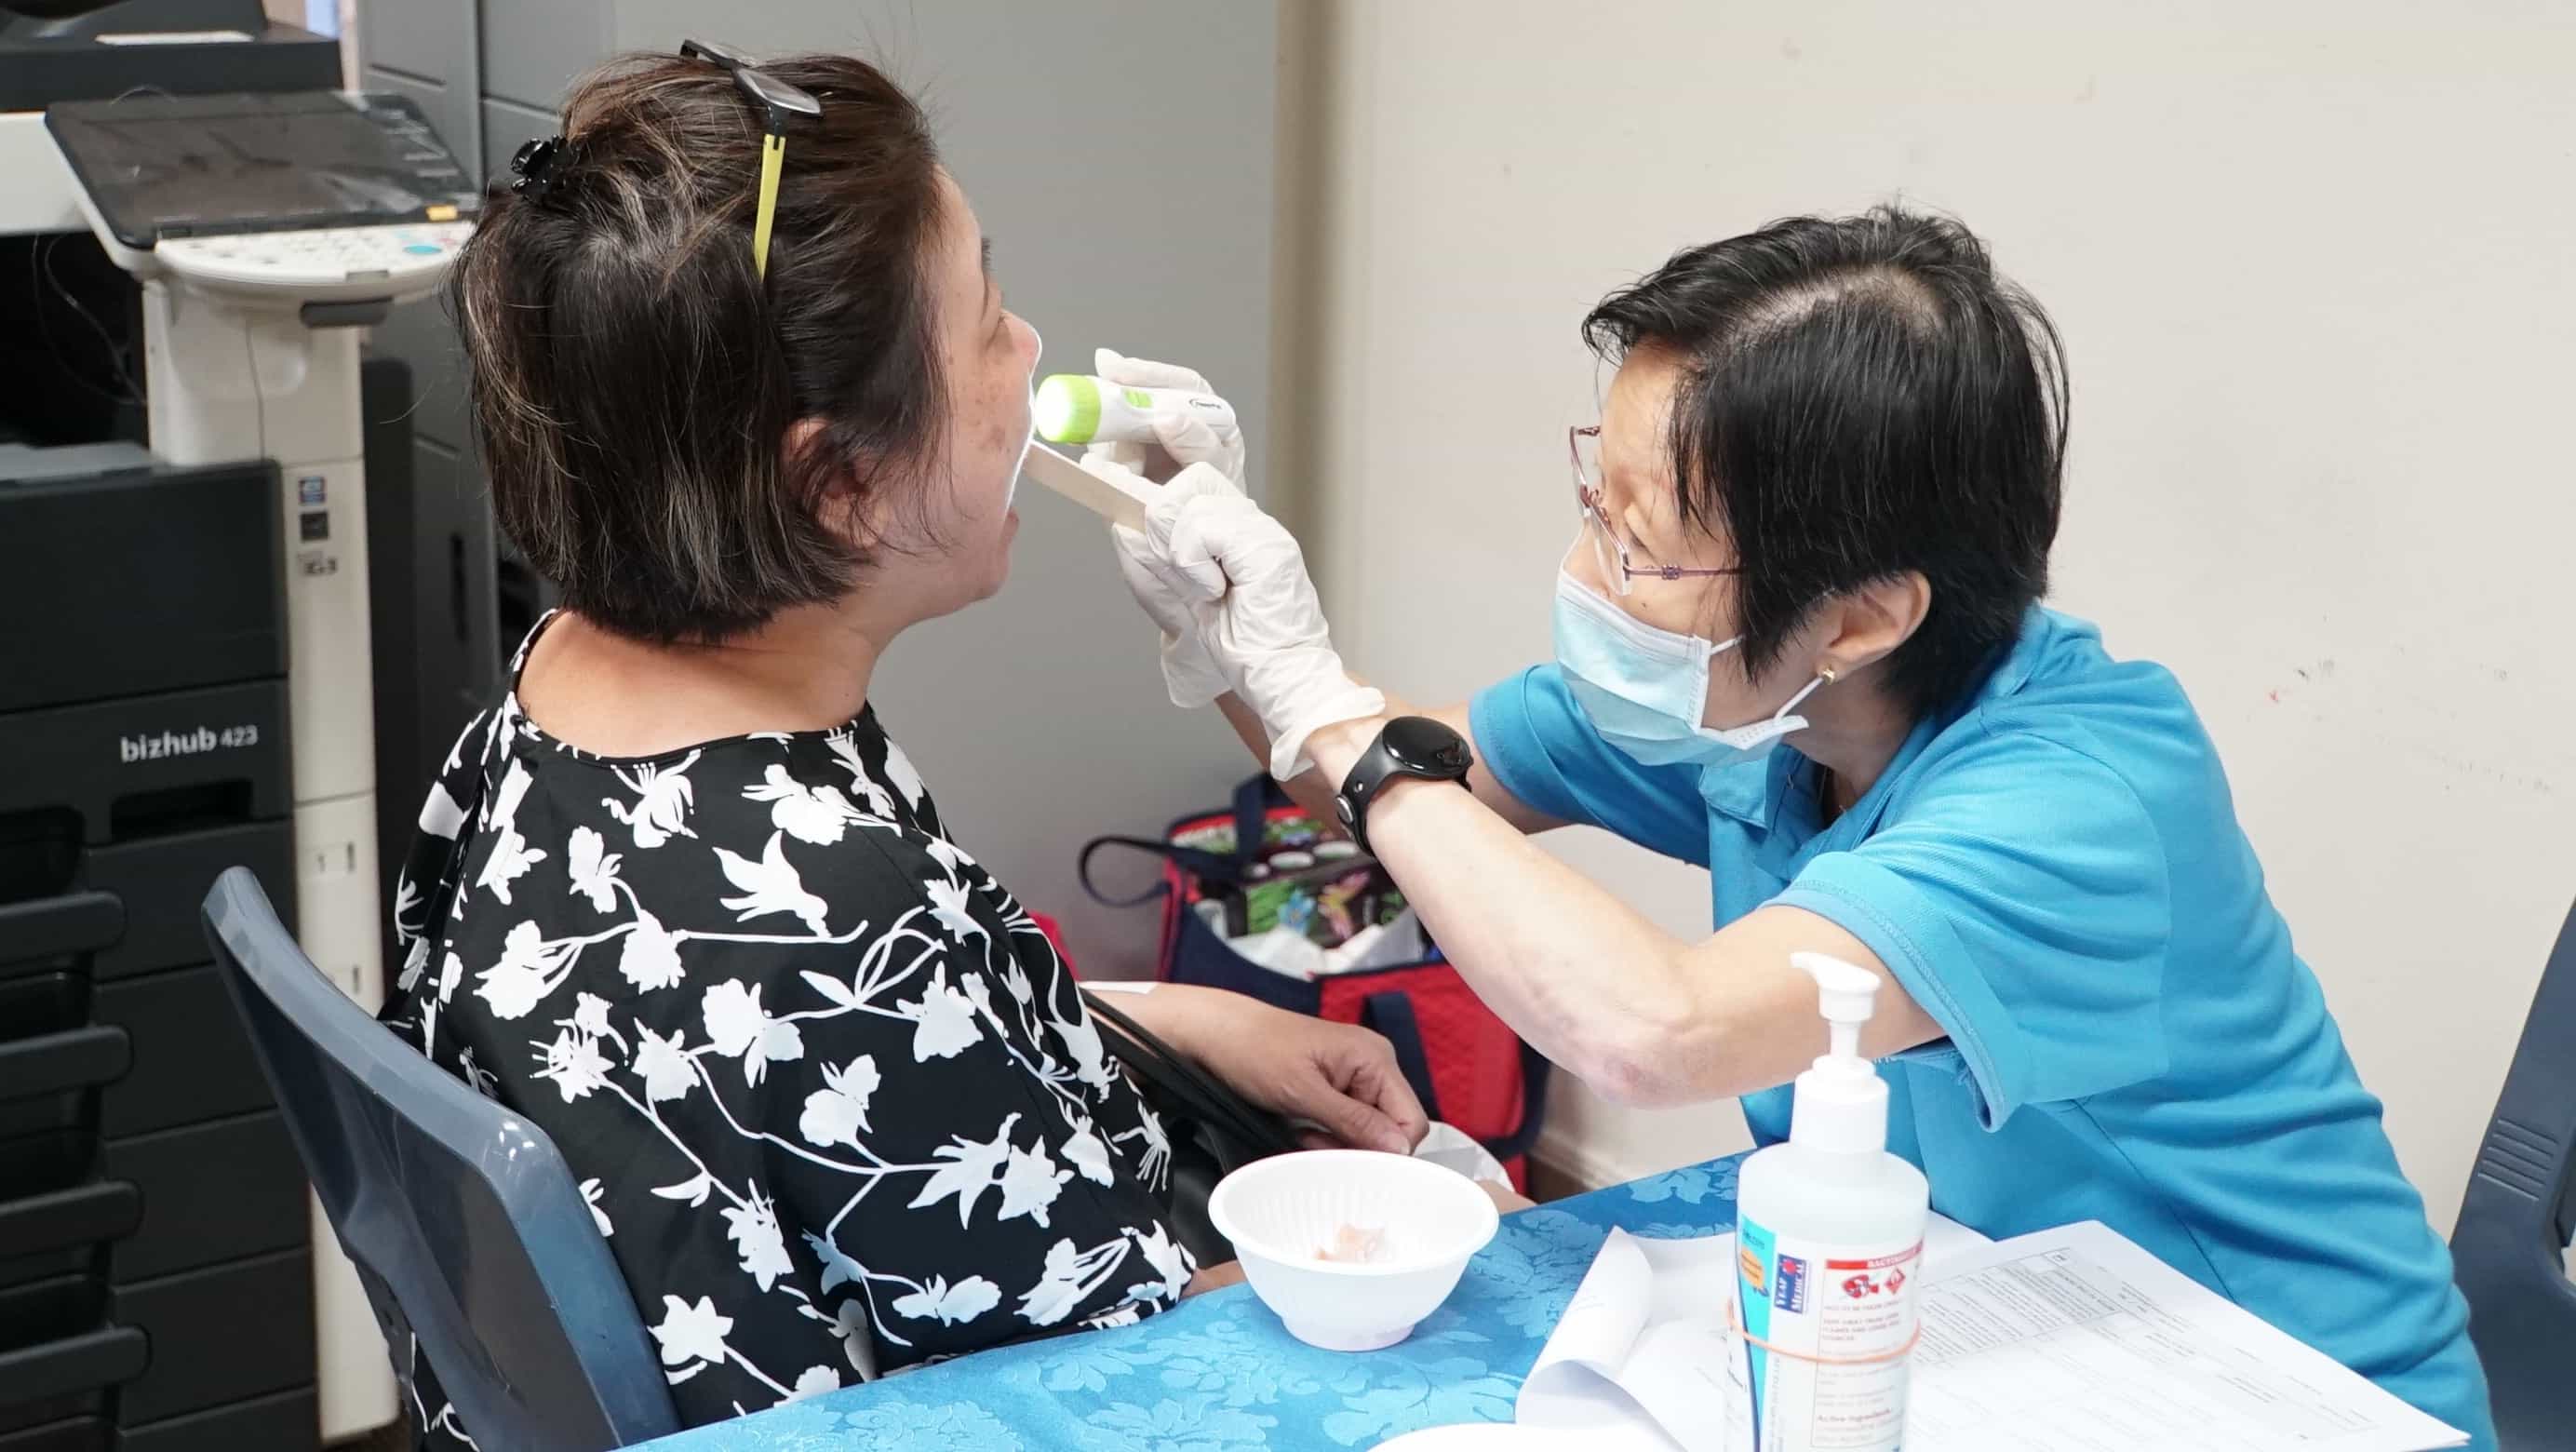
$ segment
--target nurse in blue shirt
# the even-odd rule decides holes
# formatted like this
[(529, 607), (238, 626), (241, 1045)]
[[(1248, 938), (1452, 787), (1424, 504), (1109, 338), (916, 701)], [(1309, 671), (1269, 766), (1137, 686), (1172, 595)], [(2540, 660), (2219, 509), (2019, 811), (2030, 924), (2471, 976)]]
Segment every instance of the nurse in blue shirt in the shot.
[[(1796, 219), (1682, 253), (1590, 314), (1585, 337), (1617, 370), (1595, 428), (1571, 435), (1574, 542), (1555, 577), (1556, 655), (1449, 711), (1410, 712), (1344, 672), (1293, 539), (1244, 497), (1205, 438), (1167, 440), (1180, 466), (1142, 534), (1120, 533), (1129, 582), (1166, 632), (1165, 671), (1176, 701), (1220, 704), (1258, 754), (1317, 811), (1340, 798), (1470, 984), (1529, 1041), (1616, 1102), (1674, 1106), (1738, 1095), (1759, 1141), (1787, 1133), (1790, 1079), (1824, 1048), (1813, 983), (1787, 963), (1797, 949), (1832, 953), (1892, 979), (1865, 1039), (1891, 1089), (1890, 1147), (1926, 1170), (1939, 1211), (1997, 1238), (2091, 1217), (2487, 1446), (2490, 1414), (2446, 1249), (2401, 1169), (2314, 978), (2269, 897), (2208, 733), (2170, 672), (2110, 655), (2094, 626), (2040, 607), (2059, 512), (2066, 392), (2053, 328), (1956, 222), (1883, 208), (1851, 219)], [(1714, 933), (1683, 941), (1525, 839), (1562, 823), (1588, 823), (1711, 872)], [(1200, 380), (1139, 365), (1144, 383)]]

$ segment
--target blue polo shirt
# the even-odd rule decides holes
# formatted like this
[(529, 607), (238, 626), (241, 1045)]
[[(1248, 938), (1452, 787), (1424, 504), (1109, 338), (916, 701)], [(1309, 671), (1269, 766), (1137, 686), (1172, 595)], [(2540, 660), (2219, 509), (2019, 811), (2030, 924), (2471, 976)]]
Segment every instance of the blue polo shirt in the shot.
[[(2177, 681), (2160, 666), (2112, 660), (2090, 624), (2034, 608), (2011, 652), (1963, 702), (1919, 724), (1862, 801), (1830, 824), (1821, 820), (1815, 765), (1786, 746), (1764, 760), (1711, 769), (1641, 766), (1599, 738), (1550, 664), (1492, 686), (1473, 702), (1472, 729), (1485, 768), (1529, 806), (1710, 868), (1715, 923), (1779, 902), (1831, 919), (1867, 944), (1948, 1036), (1879, 1065), (1891, 1088), (1889, 1146), (1926, 1171), (1938, 1210), (1995, 1238), (2099, 1218), (2170, 1264), (2490, 1447), (2490, 1412), (2447, 1249), (2395, 1159), (2376, 1098), (2362, 1087), (2319, 988), (2269, 898), (2212, 744)], [(1790, 1089), (1747, 1095), (1744, 1110), (1761, 1144), (1786, 1136)]]

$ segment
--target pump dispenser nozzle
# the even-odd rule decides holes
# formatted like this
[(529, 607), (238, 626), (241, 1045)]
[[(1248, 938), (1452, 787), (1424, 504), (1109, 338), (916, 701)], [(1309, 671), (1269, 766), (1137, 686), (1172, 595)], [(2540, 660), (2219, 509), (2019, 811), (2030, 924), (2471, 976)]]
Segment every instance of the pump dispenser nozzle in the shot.
[(1792, 1111), (1791, 1141), (1835, 1152), (1879, 1152), (1885, 1146), (1887, 1087), (1860, 1052), (1861, 1027), (1872, 1016), (1879, 975), (1823, 953), (1797, 952), (1790, 955), (1791, 964), (1818, 982), (1821, 1013), (1829, 1025), (1829, 1051), (1797, 1078)]
[(1831, 1028), (1830, 1057), (1858, 1058), (1860, 1026), (1871, 1018), (1880, 981), (1878, 975), (1836, 958), (1817, 952), (1794, 952), (1789, 962), (1818, 982), (1821, 1012)]

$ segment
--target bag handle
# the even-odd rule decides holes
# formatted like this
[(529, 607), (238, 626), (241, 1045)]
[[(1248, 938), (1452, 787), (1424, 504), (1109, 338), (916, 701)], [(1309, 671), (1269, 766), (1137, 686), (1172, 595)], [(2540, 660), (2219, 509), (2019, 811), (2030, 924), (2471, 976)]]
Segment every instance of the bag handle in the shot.
[(1520, 1051), (1523, 1105), (1520, 1123), (1510, 1134), (1483, 1141), (1487, 1150), (1499, 1160), (1507, 1161), (1533, 1151), (1544, 1125), (1546, 1090), (1553, 1064), (1533, 1046), (1523, 1040)]
[(1177, 846), (1168, 842), (1121, 835), (1106, 835), (1089, 840), (1082, 848), (1077, 861), (1078, 881), (1088, 896), (1104, 906), (1123, 909), (1138, 906), (1164, 895), (1168, 887), (1160, 878), (1140, 893), (1121, 897), (1105, 893), (1092, 879), (1092, 861), (1096, 852), (1108, 846), (1139, 851), (1171, 863), (1198, 877), (1222, 876), (1231, 870), (1231, 860), (1196, 849)]
[(1288, 1127), (1191, 1063), (1123, 1011), (1104, 1001), (1109, 995), (1089, 992), (1081, 996), (1088, 1011), (1113, 1027), (1105, 1045), (1127, 1070), (1170, 1098), (1184, 1110), (1250, 1148), (1257, 1157), (1290, 1152), (1299, 1147)]
[(1263, 772), (1238, 783), (1230, 798), (1235, 828), (1235, 848), (1230, 854), (1220, 854), (1159, 840), (1120, 835), (1104, 835), (1085, 843), (1077, 862), (1078, 879), (1087, 894), (1106, 907), (1123, 908), (1138, 906), (1164, 894), (1164, 886), (1159, 882), (1142, 893), (1116, 898), (1098, 889), (1091, 876), (1091, 861), (1096, 851), (1107, 846), (1143, 852), (1169, 862), (1203, 881), (1232, 886), (1243, 882), (1258, 859), (1265, 836), (1269, 809), (1295, 804), (1272, 778)]
[(1268, 812), (1271, 807), (1294, 805), (1283, 789), (1267, 772), (1258, 773), (1238, 784), (1231, 798), (1236, 829), (1232, 880), (1239, 881), (1258, 860), (1266, 838)]
[[(1359, 1023), (1384, 1035), (1393, 1049), (1400, 1071), (1415, 1091), (1430, 1119), (1441, 1118), (1417, 1016), (1407, 991), (1391, 989), (1368, 995), (1362, 1002)], [(1508, 1161), (1533, 1149), (1544, 1124), (1546, 1088), (1553, 1066), (1545, 1056), (1524, 1040), (1519, 1044), (1523, 1102), (1520, 1122), (1509, 1134), (1479, 1140), (1497, 1160)]]
[(1428, 1118), (1439, 1121), (1438, 1099), (1416, 1013), (1409, 994), (1398, 988), (1370, 994), (1362, 1000), (1359, 1025), (1374, 1030), (1389, 1040), (1400, 1071), (1416, 1094)]

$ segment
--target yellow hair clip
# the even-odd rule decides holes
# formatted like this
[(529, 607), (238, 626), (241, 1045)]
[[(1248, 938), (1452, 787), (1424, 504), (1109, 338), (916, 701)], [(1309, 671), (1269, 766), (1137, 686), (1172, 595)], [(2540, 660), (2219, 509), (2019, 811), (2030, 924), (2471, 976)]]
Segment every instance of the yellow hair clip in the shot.
[(744, 94), (764, 112), (765, 130), (753, 244), (756, 272), (765, 282), (778, 192), (785, 157), (787, 128), (791, 117), (820, 118), (821, 103), (814, 95), (760, 70), (739, 53), (711, 43), (689, 40), (681, 46), (682, 57), (706, 61), (728, 71)]

